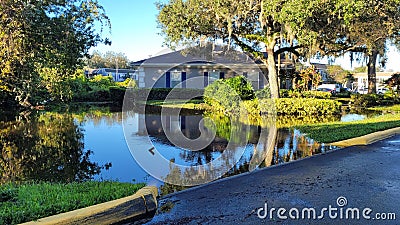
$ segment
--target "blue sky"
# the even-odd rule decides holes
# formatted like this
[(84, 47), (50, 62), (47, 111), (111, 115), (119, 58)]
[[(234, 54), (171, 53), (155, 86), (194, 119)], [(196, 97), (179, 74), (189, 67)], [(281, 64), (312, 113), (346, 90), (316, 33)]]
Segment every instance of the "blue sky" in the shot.
[[(152, 0), (118, 0), (114, 1), (108, 0), (99, 0), (100, 4), (104, 6), (105, 10), (111, 21), (111, 37), (112, 45), (110, 46), (99, 45), (94, 49), (104, 53), (107, 51), (123, 52), (130, 60), (135, 61), (147, 58), (151, 55), (155, 55), (162, 50), (163, 37), (159, 35), (160, 31), (157, 27), (156, 16), (158, 12), (156, 8), (155, 3), (160, 1)], [(103, 34), (110, 36), (107, 32)]]
[[(107, 51), (123, 52), (131, 61), (136, 61), (148, 58), (150, 56), (158, 55), (161, 51), (165, 51), (167, 49), (161, 45), (163, 45), (163, 37), (159, 34), (160, 30), (157, 26), (156, 17), (158, 13), (155, 3), (161, 1), (159, 0), (99, 0), (100, 4), (104, 6), (105, 10), (111, 21), (112, 26), (111, 35), (112, 45), (108, 46), (100, 45), (93, 49), (98, 50), (103, 53)], [(391, 69), (395, 71), (400, 71), (400, 55), (398, 51), (390, 47), (389, 51), (387, 69)], [(350, 63), (349, 57), (344, 57), (336, 60), (335, 64), (339, 64), (346, 69), (352, 69)], [(358, 66), (356, 62), (352, 66)], [(167, 0), (161, 0), (163, 2), (167, 2)], [(325, 61), (321, 61), (322, 63), (326, 63)]]

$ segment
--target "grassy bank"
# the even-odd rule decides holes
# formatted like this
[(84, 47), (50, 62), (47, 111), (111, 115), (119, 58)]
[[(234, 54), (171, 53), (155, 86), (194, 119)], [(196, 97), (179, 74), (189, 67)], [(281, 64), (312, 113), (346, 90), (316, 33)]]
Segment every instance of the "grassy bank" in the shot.
[(44, 183), (16, 185), (8, 184), (0, 186), (0, 224), (16, 224), (33, 220), (93, 205), (117, 199), (131, 195), (144, 186), (144, 184), (136, 184), (113, 182), (108, 181), (104, 182), (87, 181), (89, 182), (62, 184), (56, 184)]
[(189, 101), (183, 100), (149, 100), (145, 102), (142, 103), (144, 103), (151, 106), (161, 106), (167, 108), (186, 109), (201, 110), (205, 110), (209, 109), (209, 105), (205, 104), (203, 100), (198, 100), (194, 99)]
[(400, 105), (398, 104), (390, 106), (379, 106), (368, 108), (368, 110), (379, 111), (397, 112), (399, 112), (400, 110)]
[(362, 136), (368, 134), (375, 132), (389, 129), (394, 128), (400, 126), (400, 114), (386, 114), (383, 115), (359, 121), (345, 122), (333, 122), (318, 124), (308, 125), (304, 125), (296, 126), (296, 128), (303, 132), (307, 134), (307, 136), (319, 142), (324, 143), (330, 143), (334, 142)]

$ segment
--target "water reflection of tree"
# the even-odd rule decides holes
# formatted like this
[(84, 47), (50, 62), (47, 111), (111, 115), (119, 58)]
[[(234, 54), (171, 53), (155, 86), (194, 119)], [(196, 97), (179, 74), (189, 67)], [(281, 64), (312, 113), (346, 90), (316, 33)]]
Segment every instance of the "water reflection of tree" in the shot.
[[(217, 137), (225, 139), (230, 142), (237, 143), (237, 147), (242, 144), (242, 139), (248, 140), (248, 146), (252, 145), (253, 149), (252, 154), (243, 156), (238, 163), (229, 171), (220, 176), (225, 177), (253, 170), (260, 167), (265, 167), (295, 160), (313, 155), (321, 152), (321, 144), (314, 141), (292, 128), (284, 128), (292, 124), (315, 123), (323, 121), (329, 121), (338, 119), (334, 117), (316, 118), (301, 118), (297, 121), (289, 118), (274, 117), (262, 117), (258, 120), (260, 124), (249, 124), (245, 122), (245, 118), (230, 116), (219, 114), (205, 114), (205, 126), (210, 129), (215, 129)], [(207, 166), (203, 172), (191, 170), (190, 168), (183, 169), (171, 166), (170, 171), (165, 180), (166, 182), (161, 188), (161, 193), (166, 194), (186, 188), (181, 185), (196, 180), (198, 181), (205, 180), (210, 177), (214, 177), (220, 173), (217, 168), (208, 168)], [(197, 161), (199, 165), (205, 165), (204, 161), (212, 160), (212, 150), (205, 151), (185, 153), (179, 156), (186, 161), (193, 162)], [(229, 165), (229, 158), (234, 155), (233, 152), (226, 156), (226, 165)], [(241, 133), (238, 131), (242, 131), (241, 135), (235, 136), (230, 135), (233, 133)], [(211, 122), (216, 126), (210, 126)]]
[(30, 115), (25, 118), (9, 122), (4, 122), (0, 124), (0, 151), (1, 149), (0, 162), (1, 184), (9, 182), (40, 181), (63, 182), (80, 181), (89, 179), (100, 172), (102, 168), (97, 163), (91, 162), (89, 158), (91, 151), (84, 151), (83, 134), (82, 130), (74, 121), (73, 115), (68, 114), (47, 113), (39, 115), (37, 114)]
[(290, 129), (281, 129), (278, 135), (277, 141), (277, 145), (273, 158), (272, 165), (276, 165), (282, 163), (292, 161), (311, 156), (316, 154), (321, 153), (321, 144), (307, 137), (296, 130)]
[[(109, 126), (116, 124), (122, 124), (122, 113), (120, 107), (104, 106), (97, 106), (81, 103), (83, 104), (79, 104), (68, 106), (65, 108), (58, 109), (54, 109), (53, 111), (61, 114), (72, 114), (75, 119), (80, 123), (84, 122), (88, 120), (92, 121), (94, 126), (98, 126), (104, 122)], [(128, 116), (134, 115), (134, 112), (128, 112)]]
[(260, 126), (260, 136), (257, 144), (254, 145), (253, 149), (253, 153), (250, 161), (248, 167), (248, 171), (252, 171), (259, 167), (266, 167), (271, 165), (272, 160), (274, 151), (275, 151), (278, 132), (277, 128), (273, 123), (270, 127), (266, 128), (261, 128)]

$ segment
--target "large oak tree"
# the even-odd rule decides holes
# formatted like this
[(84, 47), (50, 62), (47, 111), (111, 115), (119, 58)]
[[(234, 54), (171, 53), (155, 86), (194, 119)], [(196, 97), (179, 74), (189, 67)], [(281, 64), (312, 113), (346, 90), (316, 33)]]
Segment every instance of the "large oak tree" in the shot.
[[(309, 33), (299, 28), (304, 26), (308, 17), (312, 16), (313, 4), (311, 3), (319, 1), (307, 1), (308, 3), (292, 0), (185, 0), (172, 0), (165, 4), (158, 4), (159, 11), (158, 20), (161, 28), (166, 37), (166, 43), (172, 46), (181, 46), (190, 43), (195, 43), (205, 39), (210, 40), (222, 40), (231, 45), (240, 47), (244, 51), (251, 54), (255, 58), (263, 61), (268, 69), (268, 78), (270, 86), (272, 98), (279, 98), (279, 93), (277, 66), (276, 59), (281, 53), (290, 52), (297, 56), (301, 55), (299, 50), (306, 46), (312, 46), (314, 38), (311, 37)], [(262, 53), (266, 51), (267, 57)]]

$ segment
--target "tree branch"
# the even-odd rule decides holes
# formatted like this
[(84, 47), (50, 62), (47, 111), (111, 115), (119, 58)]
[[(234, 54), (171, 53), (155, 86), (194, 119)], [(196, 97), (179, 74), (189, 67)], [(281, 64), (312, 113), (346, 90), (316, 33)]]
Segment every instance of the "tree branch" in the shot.
[(239, 38), (236, 34), (232, 34), (231, 38), (236, 42), (238, 46), (242, 48), (242, 50), (247, 51), (249, 51), (253, 53), (258, 52), (260, 51), (258, 51), (251, 46), (247, 44), (241, 40)]
[(290, 52), (294, 54), (298, 57), (300, 56), (300, 53), (297, 51), (296, 50), (300, 48), (302, 48), (305, 46), (301, 45), (296, 45), (298, 46), (287, 47), (281, 48), (274, 52), (275, 57), (276, 56), (281, 54), (285, 52)]

